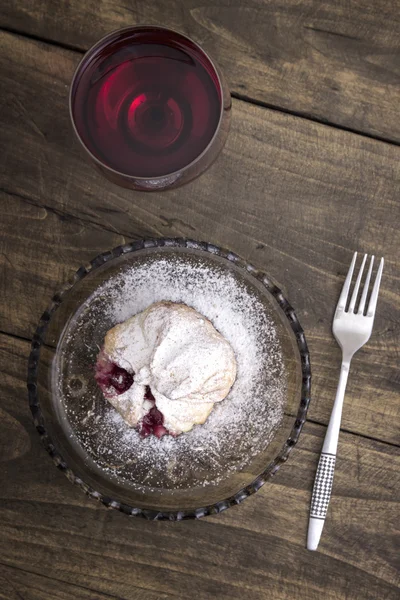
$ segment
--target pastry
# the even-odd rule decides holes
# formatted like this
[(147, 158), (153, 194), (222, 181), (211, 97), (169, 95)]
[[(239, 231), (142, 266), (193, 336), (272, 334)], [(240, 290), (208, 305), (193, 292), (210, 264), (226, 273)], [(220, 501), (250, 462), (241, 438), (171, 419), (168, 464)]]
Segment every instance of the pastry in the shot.
[(110, 329), (105, 336), (104, 345), (98, 357), (96, 367), (96, 379), (106, 399), (112, 404), (131, 427), (137, 427), (143, 437), (153, 434), (159, 437), (168, 433), (175, 436), (191, 430), (194, 425), (204, 424), (215, 403), (222, 401), (227, 395), (236, 378), (236, 359), (230, 344), (214, 327), (211, 322), (192, 308), (184, 304), (163, 301), (153, 304), (142, 312)]

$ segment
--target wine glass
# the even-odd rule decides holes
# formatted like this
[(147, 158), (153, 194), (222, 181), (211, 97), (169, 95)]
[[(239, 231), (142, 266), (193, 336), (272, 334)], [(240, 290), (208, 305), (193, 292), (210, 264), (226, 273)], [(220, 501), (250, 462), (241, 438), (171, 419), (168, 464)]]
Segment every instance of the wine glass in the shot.
[(75, 133), (88, 156), (108, 179), (119, 185), (137, 190), (163, 190), (181, 185), (195, 178), (208, 168), (222, 149), (229, 129), (231, 102), (229, 90), (217, 66), (199, 45), (180, 33), (156, 26), (141, 26), (122, 29), (106, 35), (87, 52), (76, 69), (70, 91), (70, 114)]

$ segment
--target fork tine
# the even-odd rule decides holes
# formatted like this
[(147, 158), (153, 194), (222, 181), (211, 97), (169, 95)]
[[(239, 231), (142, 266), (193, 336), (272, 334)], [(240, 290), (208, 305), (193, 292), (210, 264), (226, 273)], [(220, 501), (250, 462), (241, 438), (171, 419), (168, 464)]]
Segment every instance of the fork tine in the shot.
[(357, 252), (355, 252), (345, 281), (340, 296), (337, 307), (338, 308), (344, 309), (346, 305), (348, 295), (352, 277), (357, 256)]
[(365, 254), (359, 271), (354, 289), (351, 298), (349, 306), (349, 312), (353, 312), (356, 302), (360, 285), (363, 271), (365, 263), (367, 258), (367, 254)]
[(377, 303), (378, 296), (381, 278), (383, 269), (384, 260), (382, 256), (378, 270), (369, 303), (368, 308), (367, 316), (374, 316)]
[(372, 255), (371, 258), (370, 264), (364, 286), (357, 314), (363, 314), (365, 306), (371, 275), (374, 262), (374, 255)]

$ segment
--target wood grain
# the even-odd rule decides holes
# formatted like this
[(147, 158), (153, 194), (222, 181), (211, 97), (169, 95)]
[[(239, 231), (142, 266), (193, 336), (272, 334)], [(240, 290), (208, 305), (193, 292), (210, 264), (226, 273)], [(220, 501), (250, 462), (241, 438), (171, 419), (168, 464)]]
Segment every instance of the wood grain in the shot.
[[(0, 564), (34, 573), (0, 571), (1, 576), (25, 599), (74, 597), (104, 600), (107, 593), (113, 598), (154, 600), (159, 598), (242, 599), (245, 594), (253, 600), (288, 600), (295, 598), (342, 600), (397, 599), (399, 578), (397, 560), (400, 450), (389, 445), (347, 434), (342, 434), (331, 507), (319, 553), (309, 553), (304, 548), (311, 487), (325, 428), (308, 423), (288, 462), (266, 486), (243, 504), (220, 515), (197, 522), (170, 523), (140, 521), (106, 509), (88, 499), (56, 469), (42, 447), (31, 421), (25, 392), (25, 368), (29, 342), (2, 335), (0, 339), (1, 396), (3, 410), (9, 420), (0, 419), (0, 439), (4, 448), (10, 443), (22, 450), (6, 459), (0, 472)], [(11, 431), (6, 424), (14, 420), (16, 425)]]
[[(46, 575), (36, 573), (0, 564), (0, 600), (120, 600), (117, 596), (109, 594), (103, 594), (93, 590), (64, 582), (51, 578)], [(132, 588), (132, 598), (140, 600), (157, 600), (169, 597), (166, 595), (156, 595), (149, 591)], [(28, 567), (28, 563), (24, 566)]]
[[(397, 105), (400, 68), (399, 3), (382, 0), (346, 3), (312, 0), (248, 0), (244, 3), (179, 0), (169, 2), (73, 1), (57, 3), (46, 0), (3, 1), (0, 6), (0, 27), (56, 42), (57, 46), (0, 31), (2, 93), (0, 97), (0, 332), (0, 460), (0, 600), (164, 600), (168, 599), (337, 600), (395, 600), (400, 586), (398, 521), (400, 492), (399, 379), (399, 293), (400, 235), (399, 231), (400, 133)], [(165, 235), (203, 239), (228, 247), (267, 272), (280, 285), (296, 309), (309, 341), (313, 371), (313, 396), (309, 421), (289, 460), (269, 484), (240, 506), (199, 522), (149, 523), (108, 510), (86, 497), (56, 469), (42, 447), (29, 413), (25, 383), (30, 336), (51, 295), (76, 269), (98, 253), (133, 239)], [(181, 30), (201, 43), (221, 64), (235, 96), (232, 128), (224, 154), (206, 174), (185, 188), (161, 194), (138, 194), (112, 186), (84, 161), (70, 128), (67, 104), (69, 82), (83, 51), (107, 31), (135, 23), (161, 24)], [(354, 249), (385, 256), (386, 262), (373, 338), (354, 360), (346, 397), (332, 501), (319, 552), (311, 554), (304, 549), (312, 484), (326, 426), (337, 386), (340, 352), (330, 332), (334, 306)]]
[(2, 265), (4, 280), (0, 329), (28, 339), (52, 292), (80, 265), (99, 252), (133, 238), (153, 236), (184, 236), (207, 240), (229, 248), (268, 272), (282, 287), (298, 313), (310, 345), (313, 370), (313, 400), (309, 418), (325, 424), (329, 417), (337, 382), (340, 352), (331, 334), (331, 321), (337, 297), (354, 250), (385, 255), (386, 262), (373, 338), (356, 356), (351, 374), (343, 418), (343, 429), (399, 444), (399, 377), (397, 368), (399, 341), (399, 219), (400, 148), (238, 101), (234, 103), (233, 125), (227, 146), (219, 160), (205, 175), (186, 187), (166, 193), (139, 194), (124, 190), (107, 182), (85, 161), (72, 137), (67, 108), (68, 81), (79, 56), (75, 53), (5, 33), (1, 37), (4, 51), (0, 58), (4, 89), (0, 122), (5, 151), (0, 176), (7, 193), (0, 199), (2, 207)]
[(162, 2), (85, 1), (75, 0), (55, 3), (50, 0), (26, 0), (22, 2), (3, 0), (0, 7), (0, 25), (11, 29), (84, 50), (110, 30), (137, 24), (156, 24), (178, 29), (203, 45), (220, 64), (234, 93), (266, 104), (400, 143), (400, 121), (398, 117), (398, 82), (400, 71), (400, 1), (374, 0), (342, 3), (329, 0), (248, 0), (239, 3), (231, 0), (216, 3), (211, 0), (174, 0), (166, 4)]

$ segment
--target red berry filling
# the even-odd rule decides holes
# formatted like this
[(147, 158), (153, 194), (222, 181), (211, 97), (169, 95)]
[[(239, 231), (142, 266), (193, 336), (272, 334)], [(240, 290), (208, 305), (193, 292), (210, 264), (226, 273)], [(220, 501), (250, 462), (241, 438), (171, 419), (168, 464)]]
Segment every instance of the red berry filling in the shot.
[(155, 400), (153, 395), (149, 386), (146, 386), (146, 390), (145, 395), (146, 400), (153, 403), (152, 407), (139, 424), (139, 432), (142, 437), (147, 437), (152, 434), (159, 438), (170, 432), (163, 426), (164, 421), (164, 417), (162, 413), (158, 410), (155, 404)]
[[(109, 360), (102, 350), (98, 356), (95, 371), (95, 378), (105, 397), (116, 394), (120, 395), (127, 391), (132, 385), (134, 381), (134, 375)], [(157, 409), (154, 397), (149, 386), (146, 386), (144, 398), (153, 405), (136, 427), (143, 438), (152, 434), (159, 438), (170, 432), (164, 426), (164, 415)]]
[(115, 364), (110, 363), (110, 369), (99, 373), (97, 370), (96, 375), (96, 379), (99, 385), (107, 390), (111, 390), (112, 387), (117, 394), (121, 394), (127, 391), (132, 385), (135, 377), (124, 369), (120, 367)]

